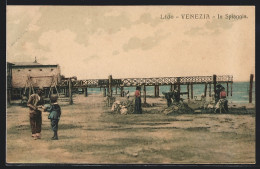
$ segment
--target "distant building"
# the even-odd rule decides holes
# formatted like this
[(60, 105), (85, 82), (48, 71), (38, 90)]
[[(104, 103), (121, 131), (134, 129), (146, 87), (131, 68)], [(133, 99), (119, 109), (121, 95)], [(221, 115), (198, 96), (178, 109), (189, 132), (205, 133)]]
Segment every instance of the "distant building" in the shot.
[(11, 67), (12, 90), (12, 96), (16, 98), (22, 97), (21, 96), (26, 89), (29, 90), (30, 87), (36, 88), (41, 87), (46, 88), (50, 88), (51, 85), (59, 83), (61, 78), (61, 74), (59, 65), (43, 65), (39, 63), (35, 60), (34, 62), (17, 62), (9, 63)]

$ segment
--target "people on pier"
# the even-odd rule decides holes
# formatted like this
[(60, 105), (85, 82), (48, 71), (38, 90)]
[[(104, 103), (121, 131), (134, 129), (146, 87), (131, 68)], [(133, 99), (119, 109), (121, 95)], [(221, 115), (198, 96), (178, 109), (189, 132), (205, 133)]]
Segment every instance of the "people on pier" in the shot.
[(28, 100), (27, 105), (29, 108), (30, 125), (31, 127), (32, 137), (36, 140), (41, 138), (41, 134), (42, 116), (42, 111), (39, 109), (43, 106), (44, 102), (42, 96), (43, 92), (43, 88), (39, 88), (37, 91), (37, 93), (31, 95)]
[(135, 96), (135, 105), (134, 114), (142, 114), (141, 99), (141, 95), (140, 90), (141, 92), (141, 87), (139, 86), (136, 87)]

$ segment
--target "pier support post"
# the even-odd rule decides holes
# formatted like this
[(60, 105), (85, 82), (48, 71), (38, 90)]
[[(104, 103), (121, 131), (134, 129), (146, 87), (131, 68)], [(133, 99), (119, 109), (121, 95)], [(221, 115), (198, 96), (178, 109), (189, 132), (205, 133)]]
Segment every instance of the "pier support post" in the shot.
[(159, 97), (159, 85), (155, 85), (154, 91), (155, 93), (155, 97)]
[(108, 101), (107, 99), (108, 103), (108, 107), (111, 107), (113, 103), (112, 98), (112, 75), (109, 75), (108, 80), (109, 84), (108, 82)]
[(170, 87), (170, 92), (174, 90), (173, 88), (173, 84), (171, 84)]
[(117, 94), (118, 87), (117, 85), (115, 91), (116, 89), (116, 96)]
[(229, 85), (227, 81), (227, 93), (226, 91), (227, 95), (228, 97), (229, 95)]
[(103, 96), (106, 97), (106, 87), (104, 87), (103, 90)]
[(252, 103), (252, 94), (253, 84), (253, 80), (254, 76), (252, 73), (250, 76), (250, 80), (249, 93), (249, 103)]
[(144, 100), (144, 104), (146, 104), (146, 87), (147, 86), (143, 85), (143, 94)]
[(233, 82), (231, 82), (231, 93), (230, 93), (232, 97), (232, 88)]
[(191, 83), (190, 87), (191, 85), (191, 99), (193, 99), (193, 84)]
[(87, 97), (88, 96), (87, 87), (85, 87), (84, 92), (84, 96)]
[(205, 83), (205, 84), (204, 97), (206, 97), (207, 93), (207, 83)]
[(112, 75), (109, 75), (108, 79), (109, 83), (108, 90), (108, 96), (111, 97), (112, 97)]
[(211, 82), (209, 85), (209, 97), (211, 97)]
[(174, 85), (174, 90), (178, 89), (177, 88), (177, 85), (175, 83)]
[(187, 84), (187, 90), (188, 96), (187, 94), (188, 99), (190, 99), (189, 94), (190, 93), (189, 90), (189, 84)]
[(69, 104), (72, 105), (73, 104), (72, 93), (72, 82), (70, 78), (69, 81)]
[(217, 83), (216, 79), (216, 75), (213, 75), (213, 79), (214, 91), (215, 96), (216, 94), (216, 81)]
[(180, 82), (180, 77), (177, 77), (177, 81), (178, 91), (179, 93), (181, 91)]

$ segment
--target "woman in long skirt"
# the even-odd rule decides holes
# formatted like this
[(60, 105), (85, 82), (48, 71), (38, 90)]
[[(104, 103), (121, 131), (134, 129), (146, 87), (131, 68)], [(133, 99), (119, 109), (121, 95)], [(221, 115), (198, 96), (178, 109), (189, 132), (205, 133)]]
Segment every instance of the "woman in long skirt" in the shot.
[(140, 94), (141, 87), (137, 86), (139, 87), (136, 87), (135, 96), (135, 107), (134, 114), (142, 114), (141, 101), (141, 92)]

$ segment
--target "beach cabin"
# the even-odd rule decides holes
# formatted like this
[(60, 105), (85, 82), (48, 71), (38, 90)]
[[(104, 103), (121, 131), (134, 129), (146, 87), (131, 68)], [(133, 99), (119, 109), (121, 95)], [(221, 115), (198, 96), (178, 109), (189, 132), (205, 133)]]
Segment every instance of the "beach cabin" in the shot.
[(58, 83), (60, 82), (61, 77), (61, 73), (59, 65), (44, 65), (39, 63), (35, 60), (34, 62), (13, 62), (11, 72), (12, 76), (11, 80), (12, 88), (12, 94), (11, 94), (13, 99), (19, 99), (24, 94), (28, 95), (34, 93), (38, 87), (43, 87), (45, 91), (53, 87)]

